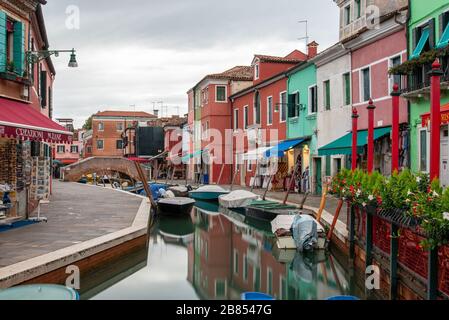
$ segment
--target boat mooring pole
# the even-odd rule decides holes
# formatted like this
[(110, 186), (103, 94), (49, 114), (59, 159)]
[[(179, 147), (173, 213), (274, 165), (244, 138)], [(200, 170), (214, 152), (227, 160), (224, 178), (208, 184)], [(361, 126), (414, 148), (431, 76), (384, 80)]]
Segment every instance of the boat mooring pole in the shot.
[(358, 134), (358, 120), (359, 116), (356, 108), (353, 108), (352, 113), (352, 157), (351, 162), (352, 160), (352, 169), (354, 172), (357, 168), (357, 157), (358, 149), (357, 145), (358, 141), (357, 142)]
[(393, 92), (391, 93), (392, 99), (392, 152), (391, 169), (392, 173), (399, 171), (399, 121), (400, 123), (399, 114), (399, 99), (400, 95), (398, 83), (393, 85)]
[(350, 215), (349, 234), (349, 257), (352, 262), (354, 262), (355, 254), (355, 207), (351, 202), (350, 207)]
[(368, 144), (367, 148), (368, 156), (367, 170), (370, 175), (373, 172), (374, 168), (374, 111), (376, 107), (374, 105), (372, 99), (370, 99), (368, 107), (367, 106), (368, 112)]
[(398, 266), (398, 234), (399, 228), (395, 224), (391, 224), (390, 243), (390, 300), (397, 300), (398, 282), (398, 278), (397, 274)]
[(366, 257), (365, 262), (366, 268), (367, 268), (372, 265), (373, 257), (372, 258), (373, 240), (373, 229), (372, 222), (373, 218), (372, 214), (368, 212), (365, 209), (366, 218), (366, 222), (365, 226), (366, 228), (365, 247)]

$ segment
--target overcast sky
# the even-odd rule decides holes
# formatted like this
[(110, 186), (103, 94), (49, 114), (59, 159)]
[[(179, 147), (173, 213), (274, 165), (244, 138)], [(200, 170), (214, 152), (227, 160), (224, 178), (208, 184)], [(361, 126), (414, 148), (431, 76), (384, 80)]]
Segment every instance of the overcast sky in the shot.
[[(89, 115), (100, 110), (135, 110), (152, 112), (152, 102), (163, 101), (168, 107), (168, 114), (178, 114), (187, 113), (187, 91), (206, 74), (220, 72), (237, 65), (250, 65), (254, 54), (264, 54), (284, 56), (295, 49), (305, 50), (305, 41), (297, 39), (305, 36), (305, 26), (297, 21), (308, 19), (310, 41), (316, 40), (322, 50), (338, 41), (338, 8), (332, 0), (228, 0), (224, 1), (204, 0), (95, 0), (48, 0), (44, 13), (51, 49), (76, 49), (79, 68), (73, 69), (67, 67), (69, 56), (62, 55), (53, 59), (57, 72), (54, 93), (54, 103), (55, 117), (73, 117), (77, 126), (81, 126)], [(79, 9), (79, 30), (73, 15), (65, 13), (74, 6)]]

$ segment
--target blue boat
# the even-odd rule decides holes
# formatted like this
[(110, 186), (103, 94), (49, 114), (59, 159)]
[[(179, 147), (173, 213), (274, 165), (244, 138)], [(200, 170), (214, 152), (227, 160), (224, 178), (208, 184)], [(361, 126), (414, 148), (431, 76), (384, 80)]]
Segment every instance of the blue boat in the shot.
[(348, 301), (353, 300), (351, 301), (360, 300), (358, 297), (352, 296), (348, 296), (342, 295), (340, 296), (333, 296), (326, 299), (326, 300), (333, 301)]
[(4, 290), (0, 290), (0, 300), (80, 300), (78, 292), (74, 289), (64, 286), (60, 285), (46, 284), (35, 284), (31, 285), (24, 285), (12, 287)]
[(256, 292), (245, 292), (241, 294), (241, 300), (263, 301), (271, 300), (275, 300), (273, 297), (267, 294)]
[(219, 196), (227, 194), (231, 191), (226, 190), (219, 186), (212, 185), (208, 185), (199, 188), (193, 191), (189, 191), (189, 197), (190, 197), (196, 200), (213, 201), (218, 201)]

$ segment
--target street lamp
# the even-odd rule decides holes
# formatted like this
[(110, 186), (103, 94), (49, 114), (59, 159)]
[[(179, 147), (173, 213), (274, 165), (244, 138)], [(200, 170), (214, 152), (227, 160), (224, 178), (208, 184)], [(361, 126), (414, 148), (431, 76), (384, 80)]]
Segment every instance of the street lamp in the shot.
[(56, 57), (58, 57), (60, 53), (71, 53), (70, 58), (70, 60), (67, 67), (74, 68), (78, 67), (78, 64), (76, 58), (75, 49), (71, 49), (73, 50), (49, 50), (31, 51), (27, 51), (26, 54), (26, 59), (29, 64), (34, 64), (49, 57), (53, 55)]

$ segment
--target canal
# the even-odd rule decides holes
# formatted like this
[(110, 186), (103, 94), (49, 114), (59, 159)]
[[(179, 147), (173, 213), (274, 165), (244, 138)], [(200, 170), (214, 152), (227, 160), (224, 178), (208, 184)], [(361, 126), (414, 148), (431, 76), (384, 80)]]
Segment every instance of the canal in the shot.
[(198, 202), (190, 217), (180, 219), (161, 217), (156, 219), (151, 229), (147, 247), (143, 252), (124, 257), (110, 267), (106, 278), (93, 289), (80, 294), (82, 299), (144, 300), (149, 299), (174, 300), (218, 299), (239, 300), (242, 292), (253, 291), (263, 292), (283, 300), (318, 300), (337, 295), (360, 295), (361, 290), (357, 289), (344, 267), (333, 253), (321, 251), (309, 254), (304, 254), (290, 250), (279, 250), (273, 246), (273, 238), (269, 223), (249, 219), (239, 212), (223, 211), (216, 204)]

